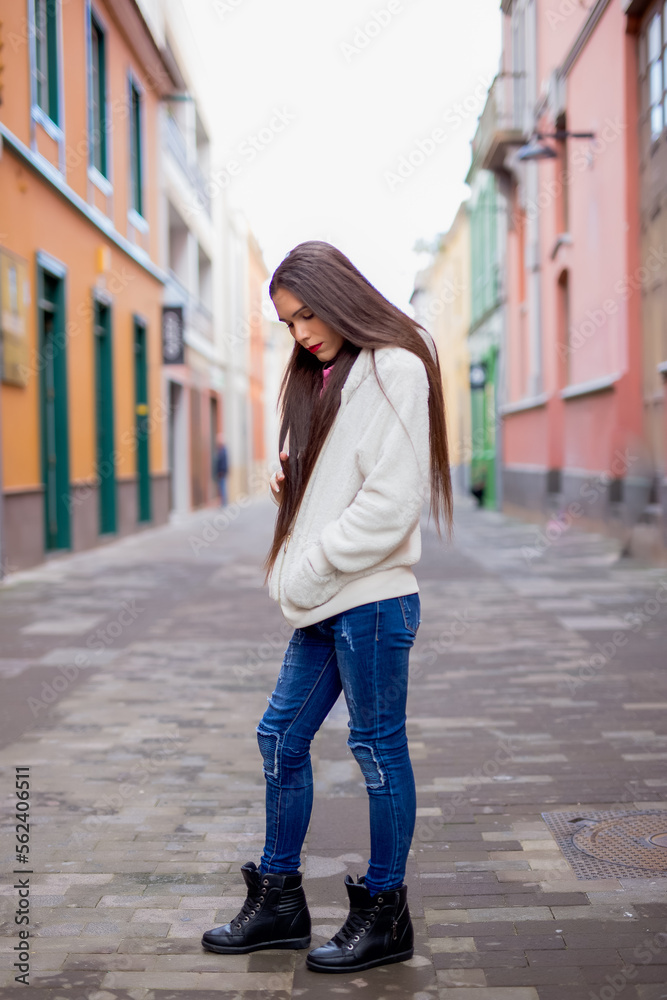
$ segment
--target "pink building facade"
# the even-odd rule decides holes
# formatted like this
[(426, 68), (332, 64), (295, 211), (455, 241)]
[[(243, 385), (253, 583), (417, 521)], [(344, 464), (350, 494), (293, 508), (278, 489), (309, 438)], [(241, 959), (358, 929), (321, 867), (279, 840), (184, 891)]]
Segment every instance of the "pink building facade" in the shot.
[[(657, 90), (657, 71), (653, 69), (653, 93), (647, 71), (648, 33), (658, 11), (661, 55), (667, 38), (667, 5), (604, 0), (584, 6), (567, 0), (503, 0), (504, 27), (502, 69), (494, 84), (494, 120), (488, 124), (483, 165), (495, 172), (508, 205), (506, 297), (506, 374), (503, 397), (503, 492), (505, 509), (559, 517), (565, 527), (574, 522), (603, 526), (632, 543), (637, 523), (654, 527), (651, 545), (664, 544), (665, 453), (665, 347), (667, 202), (662, 209), (662, 245), (657, 230), (646, 234), (665, 189), (666, 171), (656, 174), (646, 159), (665, 146), (664, 81), (661, 120), (653, 107), (653, 128), (647, 142), (645, 123)], [(519, 147), (532, 139), (553, 152), (551, 157), (520, 159)], [(592, 138), (574, 138), (569, 133), (592, 133)], [(650, 301), (651, 323), (647, 319), (647, 297)], [(653, 56), (658, 45), (653, 27)], [(652, 183), (652, 202), (645, 190)]]

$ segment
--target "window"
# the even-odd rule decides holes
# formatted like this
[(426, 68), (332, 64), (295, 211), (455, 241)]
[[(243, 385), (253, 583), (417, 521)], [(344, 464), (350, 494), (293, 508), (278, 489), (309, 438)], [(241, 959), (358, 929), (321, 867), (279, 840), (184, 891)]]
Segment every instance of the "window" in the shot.
[(34, 36), (34, 66), (35, 88), (34, 101), (55, 124), (59, 126), (58, 101), (57, 14), (58, 0), (34, 0), (35, 25)]
[(140, 216), (144, 216), (143, 207), (142, 160), (142, 104), (141, 95), (135, 83), (130, 83), (130, 156), (131, 178), (131, 206)]
[(90, 72), (90, 159), (92, 164), (104, 177), (108, 177), (106, 130), (106, 50), (105, 35), (95, 18), (91, 16), (90, 27), (90, 37), (91, 41), (90, 56), (91, 61)]
[(645, 89), (647, 100), (651, 141), (657, 140), (667, 123), (667, 60), (666, 56), (667, 36), (667, 1), (657, 9), (649, 19), (645, 33), (645, 39), (641, 39), (641, 44), (646, 46), (647, 55)]

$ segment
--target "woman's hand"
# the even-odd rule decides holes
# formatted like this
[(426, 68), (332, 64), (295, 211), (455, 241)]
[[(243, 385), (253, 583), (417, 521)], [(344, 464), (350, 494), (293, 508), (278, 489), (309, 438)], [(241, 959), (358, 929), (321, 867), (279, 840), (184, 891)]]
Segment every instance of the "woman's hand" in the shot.
[[(278, 471), (271, 476), (270, 485), (276, 499), (280, 502), (282, 498), (281, 486), (285, 478), (284, 472)], [(280, 453), (281, 462), (288, 459), (288, 453), (284, 451)]]

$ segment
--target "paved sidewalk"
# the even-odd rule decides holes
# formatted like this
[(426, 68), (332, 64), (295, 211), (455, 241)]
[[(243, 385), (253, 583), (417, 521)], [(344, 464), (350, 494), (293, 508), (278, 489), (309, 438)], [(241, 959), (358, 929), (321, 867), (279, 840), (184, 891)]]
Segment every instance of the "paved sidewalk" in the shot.
[[(667, 571), (618, 560), (613, 542), (571, 530), (551, 542), (534, 527), (459, 503), (455, 544), (447, 547), (425, 524), (419, 575), (423, 618), (412, 657), (409, 734), (418, 790), (418, 822), (407, 874), (418, 940), (412, 961), (351, 976), (322, 976), (305, 970), (305, 953), (267, 952), (229, 958), (201, 951), (200, 932), (232, 917), (244, 899), (239, 865), (259, 856), (263, 839), (263, 777), (255, 733), (291, 632), (262, 585), (261, 563), (267, 550), (275, 508), (264, 498), (215, 522), (216, 510), (18, 575), (0, 588), (0, 689), (4, 873), (1, 997), (174, 1000), (350, 996), (379, 1000), (653, 1000), (667, 997), (667, 879), (647, 876), (577, 879), (540, 814), (559, 811), (664, 810), (667, 833)], [(314, 742), (316, 801), (305, 852), (305, 885), (314, 921), (314, 945), (327, 939), (347, 915), (344, 874), (364, 873), (369, 850), (366, 795), (358, 767), (346, 747), (347, 716), (341, 700)], [(14, 767), (30, 766), (30, 982), (29, 990), (15, 983), (18, 891), (14, 886)]]

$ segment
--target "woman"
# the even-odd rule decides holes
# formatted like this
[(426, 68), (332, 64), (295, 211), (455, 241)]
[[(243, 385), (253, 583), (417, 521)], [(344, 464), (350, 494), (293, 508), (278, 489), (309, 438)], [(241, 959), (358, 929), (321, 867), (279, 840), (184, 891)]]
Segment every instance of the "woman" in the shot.
[(437, 354), (414, 321), (386, 300), (338, 249), (315, 240), (296, 246), (276, 269), (269, 287), (280, 320), (285, 322), (296, 342), (281, 384), (280, 472), (271, 477), (271, 495), (279, 507), (272, 545), (265, 564), (270, 594), (294, 629), (275, 688), (257, 731), (266, 782), (266, 840), (259, 868), (251, 861), (241, 868), (249, 892), (240, 913), (230, 923), (204, 933), (203, 947), (226, 955), (266, 948), (307, 948), (310, 943), (310, 919), (298, 866), (314, 799), (309, 744), (343, 690), (349, 712), (349, 746), (360, 767), (369, 797), (371, 855), (367, 874), (355, 881), (345, 876), (351, 912), (333, 939), (308, 954), (306, 965), (317, 972), (352, 972), (412, 957), (413, 939), (404, 874), (415, 823), (416, 795), (405, 730), (409, 654), (421, 620), (418, 584), (411, 568), (421, 556), (420, 515), (430, 487), (430, 507), (439, 530), (441, 513), (451, 530), (452, 501), (442, 385)]

